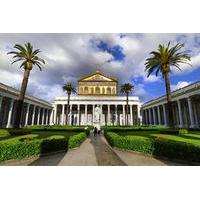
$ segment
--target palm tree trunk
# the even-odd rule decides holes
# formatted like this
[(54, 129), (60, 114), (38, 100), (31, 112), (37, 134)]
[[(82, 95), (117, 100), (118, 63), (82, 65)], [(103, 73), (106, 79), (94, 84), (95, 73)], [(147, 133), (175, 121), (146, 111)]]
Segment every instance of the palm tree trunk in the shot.
[(126, 124), (128, 127), (128, 92), (126, 95)]
[(68, 120), (69, 110), (70, 98), (70, 94), (68, 92), (68, 97), (67, 108), (66, 119), (66, 123), (68, 126)]
[(173, 128), (174, 126), (173, 116), (172, 103), (171, 96), (170, 81), (169, 72), (168, 72), (164, 74), (165, 80), (166, 91), (167, 101), (167, 109), (168, 107), (167, 111), (167, 115), (169, 120), (169, 127)]
[(28, 81), (30, 73), (30, 71), (31, 70), (27, 69), (25, 70), (24, 71), (24, 75), (22, 83), (21, 88), (20, 94), (18, 100), (17, 99), (16, 112), (15, 117), (14, 128), (18, 128), (16, 129), (20, 128), (20, 125), (22, 114), (23, 105), (24, 99), (26, 92)]

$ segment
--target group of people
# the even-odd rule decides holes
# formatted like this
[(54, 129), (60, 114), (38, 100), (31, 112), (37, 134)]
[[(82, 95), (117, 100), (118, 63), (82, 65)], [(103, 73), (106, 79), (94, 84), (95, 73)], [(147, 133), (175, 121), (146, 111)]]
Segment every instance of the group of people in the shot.
[(94, 131), (93, 132), (95, 138), (97, 135), (101, 135), (102, 133), (101, 129), (97, 129), (97, 127), (94, 127)]

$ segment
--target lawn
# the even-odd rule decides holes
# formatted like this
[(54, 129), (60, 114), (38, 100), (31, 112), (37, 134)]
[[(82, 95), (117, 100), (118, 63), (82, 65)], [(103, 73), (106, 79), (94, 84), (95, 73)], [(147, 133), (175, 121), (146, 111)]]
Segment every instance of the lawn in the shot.
[(121, 136), (125, 136), (123, 137), (130, 136), (144, 138), (150, 138), (155, 139), (157, 138), (169, 140), (180, 142), (183, 142), (192, 144), (200, 146), (200, 132), (198, 132), (192, 131), (187, 134), (178, 135), (168, 134), (164, 134), (158, 132), (160, 131), (142, 131), (138, 132), (129, 131), (122, 133), (117, 133)]
[(4, 129), (0, 129), (0, 144), (5, 142), (7, 143), (14, 142), (21, 139), (22, 138), (28, 138), (36, 140), (47, 139), (62, 139), (67, 138), (71, 136), (79, 133), (80, 132), (66, 131), (55, 131), (41, 130), (39, 131), (35, 130), (31, 131), (31, 134), (27, 134), (23, 135), (15, 136), (10, 135), (8, 130)]

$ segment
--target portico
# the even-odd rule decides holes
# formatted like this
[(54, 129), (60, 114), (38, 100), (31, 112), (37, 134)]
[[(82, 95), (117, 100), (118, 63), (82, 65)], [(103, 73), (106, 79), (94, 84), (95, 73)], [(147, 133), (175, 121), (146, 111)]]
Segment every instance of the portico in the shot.
[[(70, 100), (70, 111), (68, 117), (68, 125), (94, 125), (94, 111), (97, 106), (100, 108), (100, 125), (125, 125), (125, 115), (126, 101), (126, 97), (122, 96), (103, 96), (99, 97), (91, 96), (72, 96)], [(54, 121), (53, 123), (55, 124), (66, 125), (67, 97), (56, 97), (54, 104), (53, 115)], [(129, 98), (129, 102), (128, 125), (137, 125), (141, 123), (140, 112), (140, 108), (141, 106), (138, 97), (131, 96)]]
[[(51, 104), (43, 100), (30, 96), (26, 95), (25, 98), (23, 108), (21, 123), (21, 127), (23, 127), (29, 125), (45, 125), (50, 123), (50, 117), (52, 109), (52, 108)], [(13, 126), (16, 113), (16, 105), (19, 93), (19, 91), (15, 89), (4, 84), (0, 83), (0, 127), (5, 128), (12, 128)]]
[[(191, 128), (200, 127), (200, 81), (195, 83), (194, 83), (183, 88), (172, 92), (172, 100), (173, 114), (174, 118), (173, 118), (175, 126), (178, 127), (189, 127)], [(168, 122), (167, 109), (167, 105), (166, 96), (162, 96), (154, 100), (149, 101), (142, 105), (142, 109), (141, 110), (143, 118), (143, 124), (148, 125), (161, 125), (168, 126)]]

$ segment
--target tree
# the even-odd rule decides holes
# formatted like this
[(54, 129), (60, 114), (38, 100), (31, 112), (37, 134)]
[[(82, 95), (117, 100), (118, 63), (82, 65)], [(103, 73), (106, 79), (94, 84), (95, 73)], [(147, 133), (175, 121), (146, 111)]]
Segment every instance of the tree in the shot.
[(69, 109), (70, 101), (70, 97), (72, 93), (76, 93), (76, 89), (74, 85), (70, 83), (66, 83), (66, 85), (65, 83), (63, 87), (62, 87), (64, 92), (65, 91), (66, 91), (68, 95), (67, 110), (66, 116), (67, 115), (66, 119), (66, 123), (68, 126), (68, 119)]
[(17, 44), (13, 47), (19, 51), (11, 51), (7, 53), (10, 54), (14, 54), (13, 58), (14, 60), (12, 63), (12, 64), (16, 62), (21, 62), (20, 68), (22, 68), (23, 66), (24, 71), (23, 82), (22, 80), (21, 88), (18, 100), (17, 102), (15, 119), (14, 124), (14, 128), (19, 128), (20, 126), (23, 105), (24, 99), (25, 96), (28, 83), (30, 72), (35, 64), (40, 70), (41, 71), (42, 70), (41, 66), (43, 65), (41, 64), (45, 64), (45, 61), (39, 57), (38, 56), (38, 55), (41, 51), (39, 49), (33, 50), (33, 46), (29, 43), (25, 43), (27, 44), (21, 45)]
[(179, 70), (181, 70), (181, 68), (180, 64), (189, 64), (190, 58), (188, 51), (180, 51), (184, 46), (184, 44), (177, 43), (175, 46), (170, 47), (170, 41), (167, 46), (159, 44), (157, 51), (154, 51), (150, 52), (151, 57), (146, 59), (145, 64), (145, 71), (147, 71), (147, 77), (149, 77), (153, 72), (157, 77), (160, 72), (165, 80), (165, 83), (167, 99), (167, 114), (169, 121), (169, 127), (174, 127), (173, 116), (173, 112), (171, 96), (170, 81), (170, 79), (171, 65)]
[(121, 93), (126, 94), (126, 112), (125, 117), (126, 115), (125, 120), (126, 118), (125, 122), (126, 120), (126, 125), (128, 125), (128, 103), (129, 99), (128, 101), (129, 94), (133, 91), (134, 87), (133, 85), (129, 83), (124, 83), (126, 84), (122, 84), (121, 87)]

